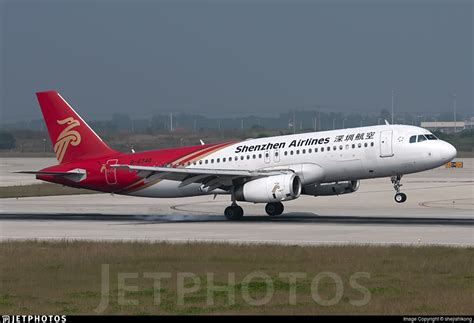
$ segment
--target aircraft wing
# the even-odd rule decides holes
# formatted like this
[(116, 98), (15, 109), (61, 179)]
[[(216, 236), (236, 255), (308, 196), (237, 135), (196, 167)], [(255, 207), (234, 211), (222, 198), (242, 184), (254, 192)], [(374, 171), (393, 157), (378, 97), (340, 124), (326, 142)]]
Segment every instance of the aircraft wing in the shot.
[(208, 191), (221, 187), (231, 186), (235, 180), (240, 180), (285, 174), (289, 170), (245, 170), (223, 169), (180, 168), (145, 166), (140, 166), (121, 164), (116, 165), (110, 165), (110, 167), (118, 169), (127, 169), (131, 171), (137, 171), (138, 176), (148, 179), (163, 179), (181, 181), (181, 187), (194, 183), (203, 183)]

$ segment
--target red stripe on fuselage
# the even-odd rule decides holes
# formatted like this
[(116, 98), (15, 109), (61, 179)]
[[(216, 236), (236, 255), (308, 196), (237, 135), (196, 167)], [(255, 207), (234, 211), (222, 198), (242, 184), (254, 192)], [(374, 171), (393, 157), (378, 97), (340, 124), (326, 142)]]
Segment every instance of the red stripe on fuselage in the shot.
[[(205, 156), (235, 143), (236, 142), (230, 142), (225, 143), (213, 145), (191, 153), (185, 154), (180, 157), (176, 158), (172, 161), (167, 163), (175, 167), (179, 165), (183, 165), (189, 161), (200, 157), (201, 156)], [(124, 194), (136, 191), (150, 186), (157, 183), (162, 179), (150, 182), (152, 183), (145, 183), (145, 179), (141, 179), (124, 188), (117, 191), (117, 193)], [(175, 162), (180, 161), (177, 163)]]
[(184, 163), (193, 162), (221, 149), (227, 147), (236, 142), (226, 142), (226, 143), (202, 145), (191, 146), (133, 153), (121, 154), (109, 157), (96, 158), (47, 167), (41, 171), (53, 171), (66, 172), (77, 168), (87, 170), (87, 177), (77, 183), (62, 177), (46, 175), (38, 175), (37, 178), (43, 180), (64, 185), (85, 188), (105, 192), (113, 192), (123, 194), (131, 190), (136, 190), (150, 183), (145, 183), (145, 178), (137, 176), (137, 172), (132, 172), (122, 169), (117, 169), (116, 174), (117, 182), (114, 184), (108, 184), (106, 178), (112, 171), (106, 162), (112, 158), (117, 160), (117, 164), (124, 164), (146, 166), (159, 166), (172, 165), (178, 161), (180, 166), (184, 166)]

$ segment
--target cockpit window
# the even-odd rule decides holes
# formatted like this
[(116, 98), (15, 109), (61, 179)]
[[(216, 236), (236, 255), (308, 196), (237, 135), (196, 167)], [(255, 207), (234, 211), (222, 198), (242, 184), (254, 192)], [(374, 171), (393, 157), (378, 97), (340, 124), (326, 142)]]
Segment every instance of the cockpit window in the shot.
[(418, 142), (426, 141), (428, 139), (423, 135), (418, 135)]
[(431, 134), (427, 134), (425, 135), (428, 140), (436, 140), (438, 139), (435, 135)]
[(425, 134), (423, 135), (414, 135), (410, 137), (409, 142), (411, 143), (422, 142), (428, 140), (438, 140), (438, 139), (435, 135), (431, 134)]

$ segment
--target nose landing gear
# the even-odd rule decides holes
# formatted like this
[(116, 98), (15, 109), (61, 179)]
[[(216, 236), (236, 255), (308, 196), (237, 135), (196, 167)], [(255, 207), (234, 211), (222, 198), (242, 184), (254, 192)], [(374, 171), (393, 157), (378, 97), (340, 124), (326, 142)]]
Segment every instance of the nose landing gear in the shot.
[(406, 201), (407, 199), (407, 198), (406, 194), (400, 192), (400, 187), (403, 185), (400, 183), (402, 175), (396, 175), (398, 176), (393, 176), (391, 177), (391, 181), (396, 192), (395, 196), (394, 198), (397, 203), (402, 203)]

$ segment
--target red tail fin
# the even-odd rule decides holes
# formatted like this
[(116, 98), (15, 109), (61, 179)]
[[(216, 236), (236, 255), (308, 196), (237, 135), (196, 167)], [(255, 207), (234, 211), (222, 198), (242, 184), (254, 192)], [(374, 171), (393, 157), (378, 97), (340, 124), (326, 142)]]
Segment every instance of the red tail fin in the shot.
[(57, 158), (60, 164), (67, 163), (78, 159), (82, 159), (113, 155), (118, 153), (107, 146), (102, 140), (84, 121), (62, 97), (55, 91), (49, 91), (45, 92), (40, 92), (36, 93), (54, 149)]

